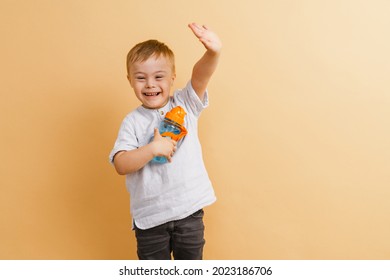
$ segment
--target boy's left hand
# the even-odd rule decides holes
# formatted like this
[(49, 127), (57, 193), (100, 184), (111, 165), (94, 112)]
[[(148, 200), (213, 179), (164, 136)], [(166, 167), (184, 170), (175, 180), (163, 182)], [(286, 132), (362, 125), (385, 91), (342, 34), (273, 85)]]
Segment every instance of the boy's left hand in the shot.
[(195, 23), (192, 23), (187, 26), (192, 30), (192, 31), (197, 38), (198, 38), (208, 51), (210, 51), (214, 53), (219, 53), (222, 47), (222, 44), (218, 36), (206, 26), (204, 25), (201, 26)]

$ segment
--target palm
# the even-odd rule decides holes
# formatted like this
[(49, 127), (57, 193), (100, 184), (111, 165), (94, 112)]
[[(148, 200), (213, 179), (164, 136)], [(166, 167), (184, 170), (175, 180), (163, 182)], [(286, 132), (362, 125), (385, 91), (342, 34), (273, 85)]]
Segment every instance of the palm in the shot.
[(200, 40), (207, 50), (209, 50), (215, 52), (219, 52), (222, 46), (221, 42), (218, 36), (212, 31), (207, 27), (205, 25), (201, 26), (195, 23), (192, 23), (188, 25), (196, 37)]

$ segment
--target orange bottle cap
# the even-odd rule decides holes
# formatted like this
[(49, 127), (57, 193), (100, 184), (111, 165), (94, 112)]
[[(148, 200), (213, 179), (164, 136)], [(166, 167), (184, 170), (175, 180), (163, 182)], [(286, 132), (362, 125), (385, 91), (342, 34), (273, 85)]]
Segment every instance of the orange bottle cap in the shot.
[(171, 111), (167, 112), (165, 118), (169, 119), (177, 123), (182, 126), (184, 123), (184, 118), (186, 114), (185, 110), (182, 107), (178, 106), (174, 108)]

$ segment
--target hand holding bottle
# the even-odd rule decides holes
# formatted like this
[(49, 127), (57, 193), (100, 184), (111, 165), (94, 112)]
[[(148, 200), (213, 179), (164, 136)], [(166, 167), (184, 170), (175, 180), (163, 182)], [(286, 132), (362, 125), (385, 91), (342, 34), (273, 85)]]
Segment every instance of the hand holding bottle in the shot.
[(157, 127), (154, 130), (154, 137), (152, 143), (154, 147), (154, 152), (155, 156), (160, 157), (165, 157), (170, 162), (172, 161), (172, 157), (177, 148), (177, 142), (168, 137), (162, 137)]

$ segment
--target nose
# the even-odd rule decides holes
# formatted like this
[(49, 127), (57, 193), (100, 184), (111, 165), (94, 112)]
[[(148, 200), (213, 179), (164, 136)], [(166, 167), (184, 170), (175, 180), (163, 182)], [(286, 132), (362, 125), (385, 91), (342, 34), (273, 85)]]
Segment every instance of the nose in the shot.
[(151, 79), (147, 79), (146, 82), (145, 87), (148, 88), (153, 88), (154, 86), (153, 80)]

